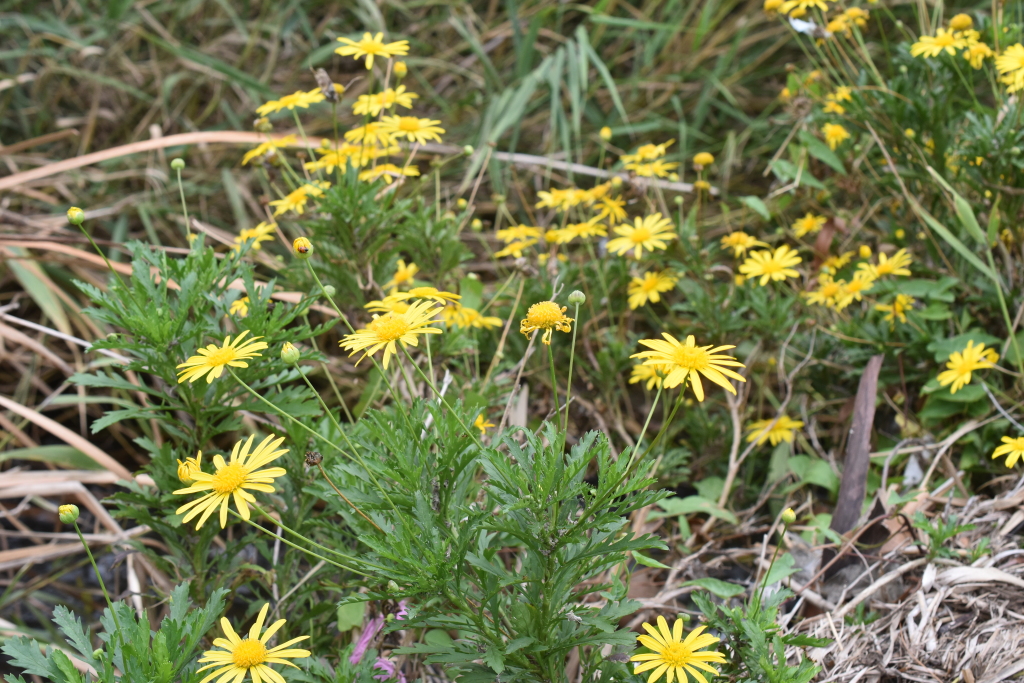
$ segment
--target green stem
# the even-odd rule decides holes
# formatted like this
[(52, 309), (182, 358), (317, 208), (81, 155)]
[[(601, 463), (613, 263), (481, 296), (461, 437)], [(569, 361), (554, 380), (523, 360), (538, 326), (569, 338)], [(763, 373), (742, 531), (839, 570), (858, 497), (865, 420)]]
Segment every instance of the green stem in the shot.
[(185, 223), (186, 242), (187, 240), (187, 236), (190, 231), (190, 222), (183, 187), (180, 169), (176, 169), (177, 182), (179, 190)]
[(406, 348), (402, 346), (402, 350), (410, 364), (427, 384), (435, 395), (446, 409), (452, 413), (462, 428), (474, 441), (478, 447), (483, 448), (482, 444), (473, 430), (467, 427), (460, 415), (456, 412), (421, 369), (412, 360)]
[(575, 350), (577, 330), (579, 325), (579, 303), (574, 304), (574, 321), (572, 337), (572, 343), (570, 351), (570, 360), (569, 364), (566, 394), (565, 419), (565, 423), (566, 437), (568, 432), (569, 418), (569, 410), (572, 384), (572, 380)]
[[(758, 595), (757, 603), (754, 608), (759, 611), (760, 611), (762, 603), (763, 592), (766, 587), (768, 578), (775, 561), (776, 561), (781, 544), (781, 539), (773, 552), (773, 556), (768, 568), (764, 575)], [(783, 537), (784, 539), (785, 526), (783, 526)]]
[(986, 253), (990, 269), (992, 273), (995, 286), (1002, 313), (1016, 358), (1015, 363), (1020, 373), (1024, 375), (1024, 359), (1021, 355), (1016, 336), (1013, 332), (1012, 321), (1009, 314), (1002, 289), (1002, 285), (997, 274), (995, 263), (992, 254), (991, 248), (987, 247)]
[(73, 525), (86, 552), (96, 575), (114, 622), (120, 637), (121, 629), (112, 600), (109, 595), (102, 577), (90, 548), (83, 535), (76, 520)]
[(118, 281), (124, 289), (127, 289), (125, 284), (117, 271), (113, 268), (111, 263), (104, 252), (100, 249), (91, 236), (85, 229), (83, 224), (79, 224), (78, 226), (80, 230), (90, 243), (94, 249), (103, 259), (109, 270), (114, 274)]
[[(311, 556), (335, 566), (369, 578), (371, 575), (353, 568), (338, 563), (302, 547), (254, 522), (250, 519), (246, 520), (238, 513), (234, 509), (229, 509), (229, 512), (252, 526), (281, 541), (287, 545)], [(273, 520), (276, 525), (284, 527), (277, 520)]]
[(554, 411), (559, 432), (563, 432), (561, 413), (558, 396), (557, 380), (555, 368), (553, 350), (551, 344), (549, 343), (544, 345), (547, 347), (551, 377)]

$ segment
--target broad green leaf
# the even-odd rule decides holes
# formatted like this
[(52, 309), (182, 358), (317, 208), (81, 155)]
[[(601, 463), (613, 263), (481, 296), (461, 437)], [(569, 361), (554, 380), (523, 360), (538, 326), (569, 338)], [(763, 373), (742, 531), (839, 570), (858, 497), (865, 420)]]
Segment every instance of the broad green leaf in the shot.
[(717, 502), (700, 496), (689, 496), (684, 498), (674, 497), (665, 498), (656, 504), (665, 512), (653, 512), (648, 515), (649, 519), (656, 519), (661, 517), (683, 515), (698, 513), (710, 515), (737, 525), (738, 520), (733, 513), (718, 507)]
[(771, 216), (770, 210), (762, 199), (756, 196), (751, 195), (738, 198), (740, 202), (755, 212), (765, 220), (770, 220)]
[(787, 552), (778, 557), (769, 570), (764, 580), (764, 585), (771, 585), (780, 581), (800, 571), (800, 567), (795, 567), (795, 561), (792, 555)]
[(105, 469), (89, 457), (77, 449), (66, 445), (45, 445), (11, 450), (0, 453), (0, 462), (11, 460), (25, 460), (49, 463), (70, 469), (99, 470)]
[(799, 135), (800, 142), (805, 145), (810, 155), (828, 165), (842, 175), (846, 175), (846, 171), (842, 162), (832, 149), (829, 148), (826, 144), (806, 130), (802, 130)]
[(915, 198), (907, 196), (911, 207), (925, 223), (966, 260), (980, 272), (994, 281), (998, 282), (997, 277), (986, 264), (982, 261), (948, 229), (919, 204)]
[(739, 595), (745, 592), (745, 588), (736, 584), (711, 577), (702, 578), (687, 581), (680, 584), (683, 586), (697, 586), (706, 590), (718, 597), (725, 599)]
[(337, 627), (339, 632), (344, 633), (362, 624), (364, 617), (366, 606), (366, 602), (353, 602), (338, 605), (337, 610)]
[(642, 554), (636, 551), (632, 551), (632, 555), (637, 562), (642, 565), (655, 568), (671, 569), (669, 566)]

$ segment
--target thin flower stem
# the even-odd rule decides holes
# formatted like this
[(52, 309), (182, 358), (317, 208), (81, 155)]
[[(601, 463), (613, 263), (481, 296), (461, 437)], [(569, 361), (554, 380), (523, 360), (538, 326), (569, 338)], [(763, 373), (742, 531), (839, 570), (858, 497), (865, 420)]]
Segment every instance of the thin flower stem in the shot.
[(76, 521), (73, 522), (75, 530), (78, 535), (81, 542), (86, 551), (87, 555), (96, 575), (114, 622), (115, 626), (120, 634), (121, 628), (111, 599), (105, 586), (103, 579), (93, 555)]
[[(774, 550), (772, 559), (761, 583), (761, 586), (758, 595), (757, 603), (755, 607), (759, 612), (761, 608), (763, 593), (766, 587), (771, 570), (778, 556), (778, 553), (781, 546), (781, 541), (776, 546), (775, 550)], [(786, 527), (783, 525), (782, 536), (784, 540), (784, 536)]]
[(181, 169), (176, 169), (177, 182), (179, 190), (185, 222), (186, 241), (187, 241), (187, 237), (190, 231), (190, 222), (183, 187), (181, 175)]
[(565, 404), (565, 423), (566, 437), (568, 432), (569, 418), (569, 409), (571, 393), (574, 359), (576, 344), (576, 335), (579, 324), (579, 303), (574, 304), (574, 321), (572, 337), (572, 344), (570, 350), (570, 359), (569, 363)]
[(453, 414), (460, 425), (474, 441), (478, 447), (483, 448), (482, 444), (472, 429), (466, 426), (460, 415), (456, 412), (425, 374), (412, 360), (406, 348), (402, 345), (402, 350), (406, 358), (413, 367), (434, 393), (445, 408)]
[(681, 390), (678, 398), (671, 412), (650, 444), (641, 457), (646, 457), (658, 442), (659, 440), (667, 430), (668, 426), (672, 421), (676, 413), (683, 402), (684, 398), (684, 392)]
[(558, 393), (557, 380), (555, 368), (553, 350), (551, 344), (549, 343), (544, 345), (547, 347), (552, 385), (554, 411), (556, 418), (556, 423), (560, 432), (563, 432), (561, 412), (559, 404)]
[(355, 511), (379, 531), (383, 532), (383, 530), (370, 518), (348, 499), (334, 483), (328, 475), (322, 465), (322, 463), (318, 463), (317, 466), (325, 479), (341, 498)]
[[(283, 524), (283, 523), (255, 504), (250, 504), (252, 508), (258, 512), (269, 521), (287, 531), (298, 538), (324, 551), (352, 561), (357, 561), (356, 557), (337, 551), (322, 545)], [(368, 566), (383, 570), (383, 566), (371, 563), (363, 563)]]
[[(241, 519), (251, 526), (261, 531), (293, 548), (308, 555), (316, 558), (334, 566), (369, 578), (371, 575), (348, 566), (333, 561), (298, 545), (280, 535), (273, 532), (250, 519), (245, 519), (238, 513), (234, 510), (229, 510), (230, 513)], [(280, 524), (275, 519), (275, 524)]]
[(114, 274), (118, 281), (125, 290), (127, 288), (119, 273), (113, 268), (111, 263), (104, 252), (99, 247), (95, 242), (92, 237), (85, 229), (83, 224), (79, 224), (78, 227), (93, 247), (96, 252), (102, 257), (109, 270)]
[[(355, 445), (351, 441), (342, 427), (319, 393), (313, 386), (306, 375), (300, 369), (300, 374), (307, 385), (316, 396), (324, 411), (353, 453), (355, 458), (377, 488), (393, 509), (397, 509), (387, 492), (381, 485), (363, 459)], [(378, 526), (342, 494), (337, 492), (362, 516), (373, 525)]]

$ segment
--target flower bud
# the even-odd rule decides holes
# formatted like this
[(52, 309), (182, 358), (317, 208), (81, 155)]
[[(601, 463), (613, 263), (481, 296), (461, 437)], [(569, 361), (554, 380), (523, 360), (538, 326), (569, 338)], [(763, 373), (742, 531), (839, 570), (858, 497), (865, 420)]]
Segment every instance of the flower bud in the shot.
[(673, 173), (668, 174), (668, 180), (672, 182), (678, 182), (680, 181), (680, 177), (678, 173)]
[(684, 201), (683, 197), (680, 195), (676, 195), (673, 199), (674, 204), (681, 207)]
[(265, 133), (269, 133), (273, 131), (273, 126), (267, 117), (261, 117), (253, 120), (253, 128), (258, 132)]
[(78, 226), (83, 223), (85, 216), (84, 211), (78, 207), (70, 207), (67, 212), (67, 218), (70, 224)]
[(312, 467), (317, 466), (321, 464), (323, 460), (322, 454), (318, 451), (307, 451), (305, 455), (305, 461), (306, 465)]
[(198, 451), (197, 456), (193, 458), (186, 458), (184, 462), (178, 459), (178, 465), (177, 474), (180, 481), (184, 484), (188, 484), (194, 481), (195, 475), (202, 471), (201, 464), (202, 452)]
[(174, 158), (170, 163), (171, 168), (174, 170), (179, 171), (185, 168), (185, 161), (180, 158)]
[(793, 524), (796, 520), (796, 514), (791, 508), (787, 508), (782, 512), (781, 519), (784, 525), (788, 527)]
[(482, 222), (479, 218), (475, 218), (471, 221), (470, 226), (471, 230), (475, 232), (480, 232), (484, 226)]
[(619, 176), (614, 176), (611, 181), (612, 185), (612, 187), (617, 188), (621, 186), (623, 181), (621, 177)]
[(326, 296), (333, 298), (336, 293), (336, 288), (331, 285), (324, 285), (323, 289)]
[(462, 150), (464, 155), (467, 156), (471, 156), (474, 152), (475, 151), (473, 146), (471, 145), (465, 145)]
[(581, 290), (575, 290), (569, 294), (568, 299), (568, 303), (575, 305), (579, 305), (583, 304), (586, 300), (586, 296)]
[(387, 586), (388, 591), (394, 593), (400, 591), (400, 586), (393, 580), (389, 580)]
[(281, 360), (287, 364), (292, 365), (297, 363), (300, 358), (300, 351), (290, 342), (285, 342), (282, 347), (280, 354)]
[(58, 512), (60, 521), (65, 524), (71, 524), (77, 521), (80, 513), (79, 508), (73, 504), (59, 505)]
[(600, 129), (599, 134), (600, 138), (605, 141), (609, 141), (612, 137), (612, 131), (610, 127), (605, 126)]
[(860, 258), (866, 259), (871, 257), (872, 253), (870, 246), (866, 245), (861, 245), (859, 249), (859, 254)]
[(464, 198), (458, 198), (456, 204), (456, 205), (459, 210), (464, 210), (468, 205), (468, 201)]
[(393, 67), (393, 72), (395, 76), (399, 79), (403, 78), (407, 75), (408, 69), (407, 64), (403, 61), (396, 61)]
[(312, 254), (313, 250), (313, 246), (309, 240), (305, 237), (298, 237), (293, 242), (293, 252), (296, 257), (303, 260), (308, 259)]
[(703, 152), (696, 154), (693, 158), (693, 163), (694, 167), (699, 169), (714, 163), (714, 156), (707, 152)]

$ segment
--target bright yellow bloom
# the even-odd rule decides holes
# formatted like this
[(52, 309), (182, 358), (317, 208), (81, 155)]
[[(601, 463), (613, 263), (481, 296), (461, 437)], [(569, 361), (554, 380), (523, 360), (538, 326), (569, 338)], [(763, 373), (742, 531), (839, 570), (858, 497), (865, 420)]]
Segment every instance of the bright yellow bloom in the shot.
[(734, 258), (738, 258), (746, 253), (747, 250), (759, 246), (767, 247), (769, 244), (759, 241), (754, 237), (742, 231), (736, 231), (721, 238), (720, 243), (723, 248), (732, 248)]
[(679, 167), (679, 162), (667, 162), (659, 159), (654, 161), (645, 163), (637, 162), (625, 164), (625, 168), (633, 171), (638, 177), (658, 177), (663, 178), (668, 176), (670, 172)]
[(253, 228), (242, 230), (233, 240), (235, 244), (232, 250), (239, 251), (247, 241), (252, 240), (251, 248), (258, 251), (261, 247), (261, 242), (273, 240), (277, 224), (264, 221)]
[(571, 331), (571, 323), (575, 320), (564, 315), (567, 307), (560, 307), (554, 301), (544, 301), (533, 304), (528, 310), (527, 315), (521, 322), (520, 332), (529, 337), (531, 332), (545, 330), (540, 340), (545, 344), (551, 344), (552, 331), (556, 330), (567, 333)]
[(672, 290), (678, 281), (678, 277), (669, 271), (662, 272), (649, 272), (640, 277), (633, 277), (627, 288), (629, 308), (634, 310), (650, 302), (655, 303), (660, 302), (660, 294)]
[(415, 263), (410, 261), (408, 265), (401, 258), (397, 262), (395, 275), (381, 287), (386, 290), (391, 289), (395, 289), (402, 285), (412, 283), (417, 272), (419, 272), (419, 268)]
[(597, 218), (599, 220), (607, 217), (612, 222), (620, 222), (626, 219), (625, 201), (618, 198), (606, 197), (602, 197), (597, 200), (598, 204), (597, 208), (599, 212)]
[(940, 385), (945, 386), (950, 385), (950, 393), (953, 394), (971, 381), (972, 372), (993, 367), (1000, 357), (993, 349), (986, 349), (983, 343), (974, 344), (970, 339), (964, 350), (951, 353), (946, 365), (948, 369), (940, 373), (937, 378)]
[(835, 150), (842, 142), (851, 137), (848, 131), (842, 125), (838, 124), (827, 123), (822, 126), (822, 132), (825, 136), (825, 140), (831, 150)]
[(329, 173), (333, 173), (335, 167), (344, 168), (349, 165), (355, 168), (366, 166), (375, 159), (400, 153), (401, 149), (397, 144), (384, 147), (377, 146), (375, 142), (368, 142), (364, 144), (351, 144), (344, 141), (339, 148), (322, 147), (317, 150), (318, 159), (302, 164), (306, 170), (325, 170)]
[(399, 314), (405, 314), (409, 309), (410, 305), (406, 299), (395, 295), (399, 292), (385, 296), (383, 300), (375, 300), (367, 302), (364, 306), (368, 311), (378, 313), (384, 313), (393, 312)]
[(263, 337), (253, 337), (242, 343), (249, 331), (245, 330), (235, 337), (233, 341), (230, 335), (226, 336), (221, 347), (213, 344), (197, 350), (197, 355), (191, 356), (183, 363), (178, 365), (179, 373), (178, 383), (194, 382), (206, 374), (208, 383), (221, 376), (225, 366), (243, 368), (248, 368), (246, 360), (262, 355), (256, 352), (268, 348), (267, 343), (255, 341)]
[(442, 304), (450, 303), (458, 301), (462, 296), (446, 291), (442, 291), (430, 286), (421, 286), (409, 289), (407, 292), (395, 292), (389, 295), (389, 298), (394, 298), (398, 300), (405, 300), (414, 298), (425, 299), (430, 299)]
[(496, 231), (495, 235), (497, 239), (507, 244), (512, 242), (533, 239), (539, 239), (543, 232), (542, 228), (534, 226), (529, 226), (521, 224), (517, 226)]
[(610, 240), (607, 244), (608, 252), (626, 256), (632, 250), (634, 258), (638, 259), (642, 256), (644, 249), (652, 252), (656, 250), (663, 250), (667, 248), (667, 242), (677, 237), (670, 220), (663, 217), (661, 213), (655, 213), (644, 218), (636, 217), (633, 226), (626, 224), (615, 227), (614, 232), (621, 237)]
[(830, 257), (823, 262), (820, 269), (825, 272), (830, 272), (834, 274), (850, 262), (855, 252), (849, 251), (839, 255)]
[(403, 138), (417, 143), (424, 144), (430, 140), (441, 142), (440, 134), (445, 134), (445, 130), (437, 126), (440, 121), (410, 116), (386, 116), (381, 119), (381, 132), (390, 135), (394, 140)]
[(402, 313), (389, 312), (381, 316), (374, 316), (373, 320), (366, 327), (346, 336), (340, 343), (341, 348), (351, 351), (350, 356), (359, 351), (365, 352), (358, 362), (382, 349), (384, 350), (383, 367), (387, 368), (391, 355), (397, 353), (396, 342), (401, 342), (403, 346), (418, 346), (417, 334), (440, 334), (442, 330), (428, 326), (440, 311), (433, 300), (421, 300), (412, 304), (406, 312)]
[(511, 255), (515, 258), (522, 258), (523, 251), (538, 243), (538, 239), (526, 239), (524, 240), (516, 241), (509, 244), (503, 249), (494, 253), (494, 258), (503, 258)]
[(473, 425), (480, 430), (481, 435), (485, 434), (487, 429), (496, 427), (496, 425), (486, 419), (484, 414), (480, 413), (474, 421)]
[(646, 382), (646, 389), (650, 390), (655, 387), (661, 388), (663, 384), (663, 380), (670, 370), (669, 366), (651, 365), (640, 363), (632, 367), (631, 376), (629, 380), (630, 385), (642, 382)]
[(808, 234), (814, 234), (820, 231), (827, 221), (826, 217), (816, 215), (809, 211), (805, 216), (797, 220), (790, 226), (796, 237), (800, 238)]
[(198, 662), (205, 665), (196, 671), (215, 669), (199, 683), (206, 683), (219, 676), (221, 683), (241, 683), (248, 672), (253, 683), (285, 683), (285, 679), (275, 670), (267, 665), (272, 663), (283, 664), (297, 668), (293, 663), (285, 661), (290, 658), (305, 658), (311, 656), (311, 651), (290, 647), (310, 636), (300, 636), (268, 650), (267, 644), (273, 635), (286, 623), (285, 619), (278, 620), (260, 636), (269, 608), (269, 602), (263, 606), (247, 637), (243, 639), (235, 632), (226, 618), (221, 618), (221, 625), (226, 638), (215, 638), (213, 646), (222, 650), (208, 650)]
[(399, 85), (397, 89), (389, 88), (379, 93), (359, 96), (353, 107), (353, 113), (358, 116), (364, 116), (368, 114), (375, 117), (383, 110), (389, 110), (397, 104), (408, 109), (412, 108), (414, 99), (419, 97), (417, 93), (407, 92), (404, 85)]
[(370, 182), (383, 178), (389, 186), (396, 178), (405, 177), (413, 177), (421, 175), (417, 166), (407, 166), (399, 167), (393, 164), (387, 163), (378, 165), (360, 172), (358, 176), (359, 181)]
[(248, 296), (244, 296), (234, 301), (229, 308), (228, 314), (233, 315), (237, 314), (240, 317), (246, 317), (248, 314), (250, 300)]
[[(783, 414), (777, 421), (768, 419), (756, 421), (749, 424), (746, 429), (750, 432), (745, 440), (749, 443), (763, 444), (766, 440), (770, 440), (772, 446), (776, 446), (783, 441), (789, 443), (793, 442), (796, 431), (802, 429), (805, 424), (801, 421), (792, 419)], [(774, 421), (776, 423), (768, 431), (764, 431)]]
[(245, 154), (240, 164), (247, 165), (252, 159), (263, 156), (282, 148), (290, 146), (295, 146), (297, 142), (295, 135), (288, 135), (278, 139), (267, 140)]
[(198, 471), (192, 473), (192, 486), (172, 492), (177, 495), (206, 492), (203, 496), (178, 508), (175, 514), (186, 513), (181, 523), (186, 524), (201, 513), (196, 529), (200, 529), (209, 517), (219, 509), (221, 528), (226, 527), (229, 502), (233, 499), (239, 514), (245, 521), (250, 518), (248, 503), (255, 503), (255, 498), (248, 490), (274, 493), (273, 480), (286, 474), (286, 469), (278, 467), (259, 469), (288, 452), (287, 448), (278, 450), (285, 441), (283, 437), (268, 436), (250, 453), (255, 435), (250, 435), (247, 441), (237, 441), (227, 463), (221, 455), (214, 455), (213, 460), (216, 470), (214, 474)]
[(565, 211), (580, 204), (591, 200), (591, 196), (589, 192), (578, 188), (552, 188), (548, 191), (538, 191), (537, 195), (540, 201), (535, 204), (535, 208), (554, 208), (561, 211)]
[(1001, 55), (997, 56), (995, 62), (997, 70), (1002, 75), (1001, 82), (1008, 86), (1007, 91), (1011, 93), (1024, 89), (1024, 45), (1018, 43), (1007, 48)]
[(806, 294), (808, 304), (823, 305), (829, 307), (834, 307), (836, 303), (837, 298), (842, 294), (844, 285), (846, 284), (845, 280), (834, 281), (832, 276), (823, 271), (818, 278), (818, 288), (815, 290)]
[(739, 272), (749, 278), (761, 277), (759, 286), (765, 286), (769, 280), (776, 281), (783, 281), (788, 278), (798, 278), (800, 273), (792, 268), (803, 261), (789, 245), (782, 245), (773, 252), (766, 250), (753, 252), (739, 268)]
[(711, 165), (714, 161), (714, 156), (707, 152), (702, 152), (695, 155), (692, 160), (694, 165), (702, 167)]
[[(840, 115), (845, 114), (845, 108), (834, 101), (829, 100), (824, 104), (822, 111), (825, 113), (830, 113)], [(837, 31), (829, 27), (830, 32), (836, 33)]]
[(562, 231), (572, 238), (579, 238), (583, 239), (598, 236), (607, 236), (607, 229), (599, 222), (601, 215), (581, 223), (569, 224)]
[(544, 234), (544, 238), (547, 243), (552, 244), (566, 244), (571, 242), (576, 236), (573, 232), (566, 229), (549, 229)]
[(973, 24), (973, 20), (968, 14), (960, 13), (952, 17), (949, 22), (949, 28), (953, 31), (964, 31), (972, 28)]
[(834, 93), (828, 96), (828, 98), (838, 102), (839, 101), (852, 101), (852, 89), (848, 86), (838, 86)]
[(325, 99), (323, 93), (318, 87), (307, 92), (301, 91), (297, 91), (290, 95), (286, 95), (278, 100), (269, 101), (257, 108), (256, 112), (262, 116), (280, 111), (284, 109), (293, 110), (297, 108), (307, 108), (312, 104), (320, 102)]
[(704, 401), (704, 393), (700, 375), (721, 386), (731, 393), (737, 393), (726, 377), (742, 381), (747, 380), (727, 367), (746, 367), (732, 357), (718, 352), (734, 348), (732, 345), (697, 347), (693, 335), (689, 335), (683, 344), (669, 334), (662, 332), (663, 339), (643, 339), (638, 342), (652, 350), (632, 354), (631, 358), (644, 358), (647, 365), (665, 365), (669, 367), (669, 371), (664, 381), (665, 388), (674, 388), (688, 379), (698, 401)]
[(446, 323), (456, 329), (464, 328), (491, 329), (501, 327), (504, 323), (503, 319), (493, 316), (485, 316), (475, 309), (455, 303), (446, 307), (442, 312), (442, 316)]
[(877, 304), (874, 309), (886, 313), (884, 319), (890, 322), (890, 326), (894, 327), (897, 319), (902, 323), (907, 323), (906, 311), (910, 310), (916, 302), (914, 298), (908, 295), (900, 293), (895, 298), (891, 304)]
[(840, 293), (836, 296), (835, 309), (841, 311), (854, 302), (862, 300), (862, 294), (868, 291), (873, 287), (875, 279), (870, 272), (861, 270), (855, 273), (853, 278), (848, 282), (842, 282)]
[(1006, 436), (1000, 438), (1003, 444), (995, 449), (992, 455), (993, 460), (1007, 454), (1006, 466), (1011, 468), (1016, 464), (1017, 460), (1024, 457), (1024, 437), (1019, 437), (1013, 438)]
[(664, 617), (660, 615), (657, 620), (658, 630), (644, 622), (643, 627), (649, 635), (637, 635), (637, 641), (652, 652), (632, 656), (631, 661), (644, 663), (635, 665), (634, 675), (654, 669), (646, 683), (656, 683), (661, 676), (667, 672), (667, 683), (673, 683), (673, 679), (678, 679), (679, 683), (686, 683), (688, 674), (700, 683), (707, 683), (701, 671), (717, 676), (718, 672), (710, 663), (723, 664), (727, 660), (722, 653), (701, 649), (719, 642), (719, 638), (701, 632), (707, 627), (701, 626), (695, 628), (683, 641), (684, 623), (682, 619), (676, 619), (671, 632)]
[(862, 28), (866, 26), (869, 16), (869, 12), (858, 7), (850, 7), (843, 12), (842, 16), (843, 16), (857, 26)]
[(674, 144), (675, 140), (673, 139), (664, 143), (656, 144), (650, 143), (640, 146), (635, 154), (625, 154), (620, 157), (621, 161), (625, 164), (652, 161), (656, 160), (664, 156), (667, 152), (667, 148)]
[(602, 140), (607, 141), (612, 138), (612, 131), (610, 127), (604, 125), (599, 131), (599, 136)]
[(772, 16), (777, 12), (783, 3), (784, 0), (764, 0), (763, 6), (763, 10), (767, 15)]
[(341, 56), (351, 56), (357, 60), (364, 56), (366, 57), (365, 64), (366, 69), (372, 69), (375, 56), (386, 59), (401, 55), (407, 55), (409, 48), (408, 41), (404, 40), (387, 43), (383, 43), (383, 33), (379, 32), (372, 36), (367, 31), (361, 40), (357, 41), (340, 37), (336, 39), (344, 45), (334, 51)]
[(816, 8), (823, 12), (827, 11), (828, 7), (825, 0), (788, 0), (783, 3), (779, 9), (781, 13), (794, 17), (800, 17), (805, 15), (810, 8)]
[(963, 58), (968, 61), (972, 67), (977, 70), (981, 69), (985, 59), (993, 57), (995, 53), (987, 44), (979, 42), (972, 42), (967, 47), (963, 54)]
[(957, 50), (966, 47), (966, 41), (955, 33), (942, 28), (938, 28), (934, 37), (928, 36), (921, 36), (918, 41), (911, 46), (910, 53), (913, 57), (920, 57), (931, 58), (939, 56), (944, 51), (950, 55), (955, 55)]
[(878, 258), (880, 262), (876, 265), (868, 263), (858, 263), (858, 269), (870, 273), (873, 280), (886, 275), (910, 276), (911, 272), (908, 267), (912, 262), (912, 257), (907, 253), (905, 248), (902, 248), (895, 253), (891, 259), (883, 253), (879, 252)]
[(269, 205), (275, 207), (274, 215), (277, 216), (285, 213), (291, 209), (300, 215), (304, 213), (308, 199), (311, 197), (321, 197), (330, 184), (325, 181), (316, 181), (313, 183), (308, 183), (301, 186), (287, 195), (282, 199), (269, 202)]
[(383, 146), (391, 145), (393, 141), (391, 135), (383, 129), (381, 122), (370, 122), (363, 126), (351, 129), (344, 134), (345, 140), (351, 143), (361, 143), (365, 140), (367, 144), (375, 144)]
[(177, 460), (178, 465), (177, 474), (180, 481), (185, 484), (193, 483), (195, 474), (202, 471), (201, 467), (202, 451), (198, 451), (196, 456), (192, 458), (186, 458), (184, 462)]

